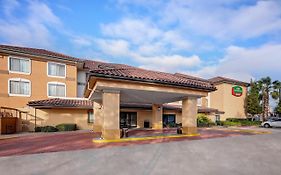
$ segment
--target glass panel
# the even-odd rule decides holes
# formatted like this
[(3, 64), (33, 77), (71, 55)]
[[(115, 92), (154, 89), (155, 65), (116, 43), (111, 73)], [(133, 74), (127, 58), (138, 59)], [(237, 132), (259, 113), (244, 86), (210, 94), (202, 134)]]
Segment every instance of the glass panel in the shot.
[(29, 73), (30, 71), (30, 67), (29, 60), (24, 59), (12, 58), (11, 56), (10, 61), (10, 68), (8, 68), (12, 71), (20, 72)]
[(94, 121), (94, 116), (92, 111), (91, 111), (89, 112), (88, 113), (88, 123), (93, 123)]
[(10, 93), (13, 94), (29, 95), (30, 93), (30, 84), (29, 82), (19, 81), (10, 81)]
[(54, 63), (48, 63), (48, 75), (55, 76), (59, 76), (64, 77), (65, 75), (65, 65), (58, 64)]
[(120, 115), (120, 128), (128, 128), (137, 127), (137, 113), (135, 112), (121, 112)]
[(57, 96), (64, 97), (65, 95), (65, 86), (63, 85), (57, 85), (57, 90), (56, 88), (57, 91), (57, 95), (56, 93)]
[(65, 85), (57, 84), (48, 84), (49, 88), (48, 95), (50, 96), (65, 97)]

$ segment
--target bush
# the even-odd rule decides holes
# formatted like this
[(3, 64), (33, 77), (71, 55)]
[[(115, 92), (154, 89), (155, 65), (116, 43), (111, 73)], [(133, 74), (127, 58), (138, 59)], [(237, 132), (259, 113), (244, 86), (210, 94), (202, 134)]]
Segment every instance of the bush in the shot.
[(77, 129), (76, 124), (60, 124), (55, 127), (59, 130), (57, 131), (75, 131)]
[(197, 123), (198, 127), (208, 127), (213, 126), (216, 124), (210, 120), (205, 114), (198, 114), (197, 119)]
[(43, 127), (35, 127), (35, 132), (41, 132), (42, 128)]
[(223, 121), (217, 122), (217, 125), (224, 126), (258, 126), (262, 123), (259, 121), (251, 121), (247, 119), (227, 118), (226, 121)]
[(45, 127), (41, 127), (41, 132), (57, 132), (58, 130), (58, 129), (52, 126), (43, 126)]

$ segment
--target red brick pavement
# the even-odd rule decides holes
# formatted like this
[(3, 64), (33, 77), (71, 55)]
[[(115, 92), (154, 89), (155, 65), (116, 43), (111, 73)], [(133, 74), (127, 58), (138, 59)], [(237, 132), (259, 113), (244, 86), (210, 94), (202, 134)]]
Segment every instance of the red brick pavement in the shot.
[[(40, 153), (53, 152), (88, 149), (94, 149), (107, 147), (122, 146), (134, 145), (145, 144), (151, 144), (167, 142), (189, 140), (195, 140), (211, 138), (224, 137), (239, 135), (253, 135), (252, 133), (244, 132), (226, 131), (222, 130), (210, 129), (199, 129), (200, 136), (189, 137), (179, 138), (167, 138), (150, 140), (140, 141), (123, 142), (113, 143), (93, 143), (92, 140), (94, 138), (98, 138), (100, 135), (100, 133), (86, 132), (73, 132), (59, 133), (31, 135), (27, 136), (23, 136), (15, 138), (0, 140), (0, 156), (6, 156), (19, 155)], [(164, 133), (175, 133), (174, 129), (159, 131), (135, 131), (129, 134), (130, 136), (135, 135), (137, 136)]]

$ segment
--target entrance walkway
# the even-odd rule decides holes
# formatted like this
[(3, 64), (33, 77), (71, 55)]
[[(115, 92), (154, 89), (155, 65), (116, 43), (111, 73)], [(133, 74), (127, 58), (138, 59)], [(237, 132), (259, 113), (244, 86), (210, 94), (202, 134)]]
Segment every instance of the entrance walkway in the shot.
[[(221, 129), (211, 129), (203, 128), (205, 129), (199, 129), (200, 136), (176, 138), (164, 138), (148, 140), (135, 141), (131, 142), (105, 143), (92, 143), (93, 138), (99, 138), (101, 133), (95, 133), (88, 131), (83, 131), (59, 133), (38, 134), (26, 135), (21, 136), (16, 138), (4, 139), (0, 140), (0, 156), (8, 156), (30, 154), (41, 153), (54, 152), (75, 150), (90, 149), (94, 149), (108, 147), (123, 146), (127, 146), (143, 144), (153, 144), (158, 143), (178, 141), (189, 140), (198, 140), (202, 139), (224, 137), (244, 135), (266, 134), (269, 133), (259, 131), (257, 132), (253, 130), (249, 130)], [(165, 129), (163, 130), (137, 130), (132, 133), (130, 133), (130, 137), (144, 137), (148, 135), (150, 136), (156, 134), (158, 135), (162, 133), (166, 134), (171, 133), (175, 133), (175, 129)]]

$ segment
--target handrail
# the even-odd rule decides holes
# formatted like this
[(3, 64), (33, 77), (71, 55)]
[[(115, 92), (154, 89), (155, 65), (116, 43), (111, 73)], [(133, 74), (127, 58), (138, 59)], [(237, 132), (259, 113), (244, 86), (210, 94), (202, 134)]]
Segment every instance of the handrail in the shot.
[(12, 110), (23, 113), (29, 113), (26, 111), (22, 111), (18, 109), (9, 107), (5, 107), (1, 106), (0, 109), (2, 109), (6, 110), (4, 109), (8, 110)]

